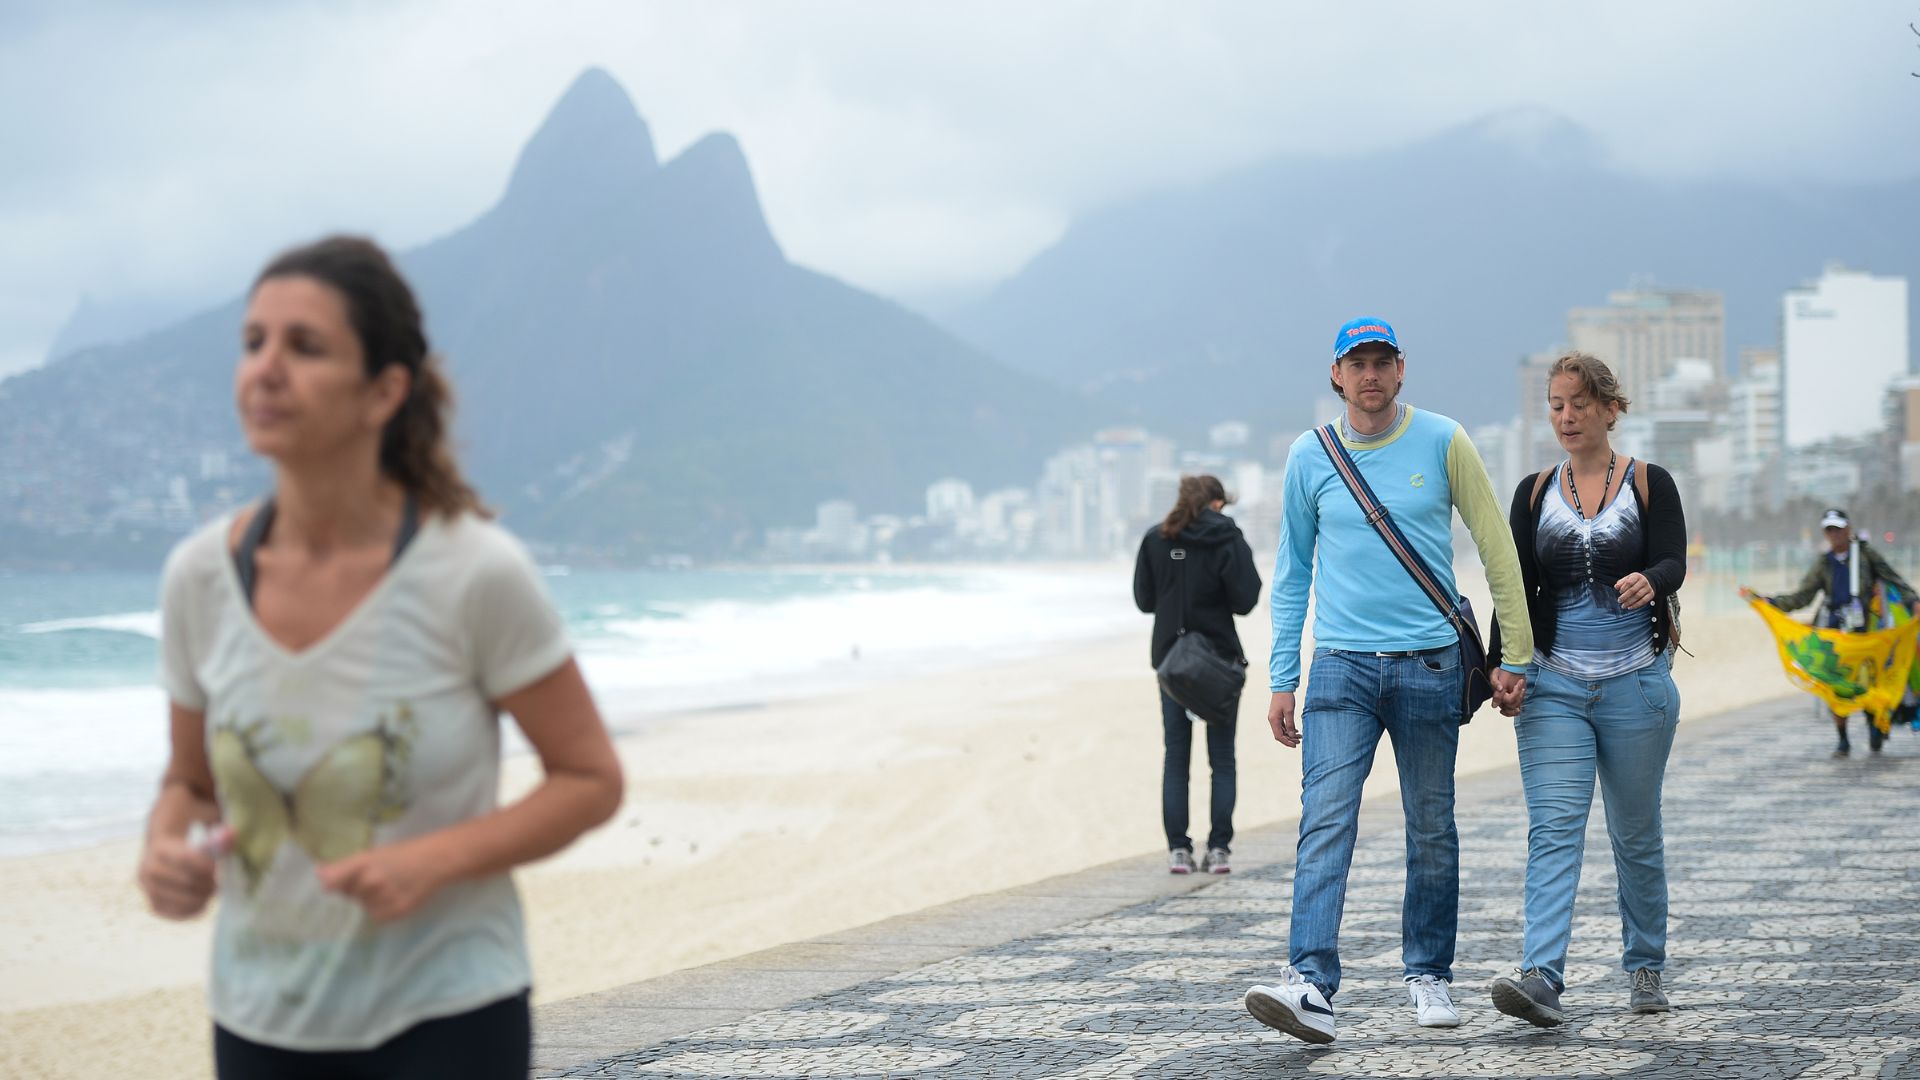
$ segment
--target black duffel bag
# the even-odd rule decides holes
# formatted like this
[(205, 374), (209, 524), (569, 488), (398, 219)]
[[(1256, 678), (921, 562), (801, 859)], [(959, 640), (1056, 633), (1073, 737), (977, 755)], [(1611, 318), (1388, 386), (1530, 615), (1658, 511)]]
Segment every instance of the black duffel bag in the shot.
[(1209, 723), (1231, 724), (1235, 720), (1248, 669), (1246, 658), (1228, 656), (1219, 651), (1204, 634), (1187, 632), (1183, 629), (1156, 671), (1161, 691), (1191, 713)]

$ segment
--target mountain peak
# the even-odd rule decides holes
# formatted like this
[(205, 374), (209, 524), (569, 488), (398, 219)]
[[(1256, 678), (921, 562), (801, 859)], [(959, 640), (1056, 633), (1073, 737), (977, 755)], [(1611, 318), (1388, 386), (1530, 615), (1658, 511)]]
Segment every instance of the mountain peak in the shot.
[(785, 260), (764, 217), (748, 161), (738, 141), (730, 133), (709, 133), (668, 163), (662, 171), (658, 199), (684, 222), (704, 222), (708, 244), (756, 259)]
[(1461, 126), (1455, 133), (1467, 139), (1500, 149), (1543, 165), (1588, 165), (1601, 161), (1605, 155), (1591, 132), (1559, 113), (1540, 105), (1524, 105), (1493, 112)]
[(757, 201), (757, 195), (744, 151), (737, 139), (727, 132), (709, 132), (683, 151), (669, 165), (670, 169), (697, 173), (705, 182), (721, 185), (734, 197), (744, 196)]
[(91, 348), (119, 343), (163, 327), (176, 320), (191, 306), (190, 302), (150, 296), (117, 296), (103, 301), (90, 294), (83, 293), (46, 353), (46, 361), (52, 362)]
[(650, 132), (624, 88), (606, 70), (596, 67), (585, 69), (564, 93), (520, 153), (502, 203), (536, 205), (600, 205), (627, 196), (660, 169)]

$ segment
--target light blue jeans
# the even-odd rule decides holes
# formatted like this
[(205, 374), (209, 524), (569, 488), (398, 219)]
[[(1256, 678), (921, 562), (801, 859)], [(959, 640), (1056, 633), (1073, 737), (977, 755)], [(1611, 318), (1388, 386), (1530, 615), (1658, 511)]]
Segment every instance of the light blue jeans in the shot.
[(1582, 869), (1585, 834), (1598, 772), (1616, 870), (1623, 943), (1623, 968), (1662, 970), (1666, 953), (1668, 902), (1661, 817), (1662, 784), (1681, 702), (1665, 656), (1636, 671), (1596, 681), (1576, 679), (1536, 665), (1530, 667), (1527, 695), (1515, 726), (1529, 819), (1522, 968), (1540, 968), (1556, 986), (1563, 986), (1575, 898)]
[(1331, 999), (1340, 985), (1338, 939), (1362, 793), (1382, 732), (1394, 747), (1406, 825), (1407, 872), (1402, 913), (1404, 975), (1428, 974), (1451, 981), (1458, 916), (1459, 873), (1458, 840), (1454, 816), (1454, 780), (1462, 680), (1456, 645), (1413, 656), (1384, 658), (1371, 653), (1316, 649), (1300, 719), (1302, 731), (1302, 813), (1294, 879), (1290, 929), (1290, 964)]

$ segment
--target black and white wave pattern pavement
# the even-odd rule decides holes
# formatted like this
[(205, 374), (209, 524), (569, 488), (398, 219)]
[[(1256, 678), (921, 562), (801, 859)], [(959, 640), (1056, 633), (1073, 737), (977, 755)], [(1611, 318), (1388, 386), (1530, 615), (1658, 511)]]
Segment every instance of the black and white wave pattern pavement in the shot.
[(1419, 1029), (1399, 980), (1403, 851), (1397, 830), (1364, 827), (1354, 864), (1342, 941), (1344, 984), (1337, 1001), (1339, 1040), (1317, 1048), (1269, 1031), (1246, 1014), (1240, 1000), (1247, 985), (1272, 979), (1285, 962), (1291, 865), (1244, 872), (1182, 897), (1151, 902), (551, 1075), (671, 1078), (870, 1077), (1230, 1078), (1235, 1077), (1920, 1077), (1920, 736), (1898, 730), (1884, 755), (1828, 760), (1830, 730), (1797, 701), (1750, 710), (1751, 722), (1709, 739), (1682, 739), (1670, 767), (1664, 807), (1672, 907), (1666, 984), (1677, 1011), (1648, 1017), (1629, 1013), (1609, 848), (1595, 807), (1569, 960), (1566, 1026), (1539, 1030), (1496, 1013), (1485, 995), (1489, 980), (1514, 968), (1520, 944), (1525, 814), (1510, 786), (1490, 798), (1465, 785), (1458, 815), (1462, 847), (1462, 906), (1455, 991), (1465, 1022), (1454, 1030)]

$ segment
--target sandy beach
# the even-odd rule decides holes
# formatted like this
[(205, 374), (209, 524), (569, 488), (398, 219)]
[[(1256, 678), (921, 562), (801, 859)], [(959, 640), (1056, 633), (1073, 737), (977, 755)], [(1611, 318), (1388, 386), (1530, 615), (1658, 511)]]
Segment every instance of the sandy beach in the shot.
[[(811, 700), (670, 717), (621, 738), (629, 796), (615, 820), (560, 856), (520, 871), (536, 975), (536, 1002), (582, 994), (1159, 848), (1160, 735), (1145, 616), (1111, 637), (1020, 660), (954, 670)], [(209, 1036), (202, 998), (209, 921), (171, 924), (148, 915), (131, 879), (138, 845), (131, 839), (80, 850), (0, 861), (0, 922), (10, 946), (0, 960), (0, 1075), (11, 1077), (196, 1077), (210, 1074)], [(1687, 655), (1675, 665), (1686, 719), (1789, 694), (1760, 620), (1738, 612), (1686, 620)], [(1255, 670), (1242, 704), (1238, 825), (1250, 826), (1297, 816), (1299, 755), (1272, 742), (1265, 725), (1265, 606), (1240, 625)], [(1488, 709), (1464, 730), (1458, 769), (1465, 774), (1514, 764), (1512, 724)], [(512, 798), (536, 780), (535, 761), (510, 760), (503, 795)], [(1204, 749), (1195, 746), (1194, 820), (1204, 832), (1206, 791)], [(1396, 781), (1384, 741), (1369, 793), (1391, 791)], [(1482, 582), (1463, 571), (1463, 586), (1481, 612), (1493, 610)], [(1108, 575), (1124, 590), (1132, 566), (1118, 563), (1073, 571)], [(617, 724), (623, 703), (602, 702)]]

